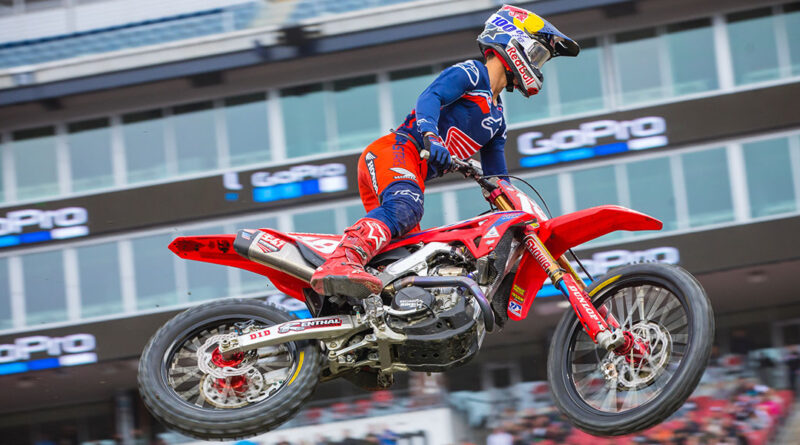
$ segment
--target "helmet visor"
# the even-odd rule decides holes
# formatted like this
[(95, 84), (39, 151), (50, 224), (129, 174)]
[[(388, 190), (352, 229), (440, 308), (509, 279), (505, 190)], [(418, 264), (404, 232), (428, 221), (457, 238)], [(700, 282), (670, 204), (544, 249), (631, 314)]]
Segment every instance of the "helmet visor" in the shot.
[(531, 64), (538, 69), (541, 69), (542, 65), (551, 58), (550, 50), (543, 44), (536, 40), (532, 39), (529, 43), (525, 45), (525, 52)]

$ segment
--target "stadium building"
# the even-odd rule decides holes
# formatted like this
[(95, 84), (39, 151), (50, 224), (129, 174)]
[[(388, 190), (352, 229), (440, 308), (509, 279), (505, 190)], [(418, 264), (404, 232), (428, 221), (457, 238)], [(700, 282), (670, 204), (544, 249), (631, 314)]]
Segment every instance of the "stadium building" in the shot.
[[(156, 328), (179, 310), (204, 301), (229, 296), (269, 298), (301, 313), (304, 306), (276, 294), (265, 278), (244, 271), (179, 260), (165, 247), (179, 235), (232, 233), (241, 228), (274, 227), (284, 231), (338, 233), (363, 214), (357, 190), (356, 159), (365, 145), (401, 123), (421, 91), (445, 66), (479, 55), (475, 40), (486, 18), (503, 3), (495, 0), (171, 0), (0, 0), (0, 386), (0, 443), (25, 443), (62, 438), (83, 442), (117, 437), (125, 443), (163, 431), (146, 412), (136, 390), (137, 357)], [(503, 94), (509, 131), (506, 154), (510, 171), (535, 185), (554, 215), (602, 204), (618, 204), (649, 213), (665, 222), (659, 233), (615, 233), (576, 250), (594, 276), (631, 261), (660, 261), (679, 264), (697, 276), (715, 305), (719, 353), (739, 353), (800, 343), (800, 292), (794, 282), (800, 263), (800, 2), (739, 0), (542, 0), (512, 3), (546, 17), (582, 45), (580, 57), (547, 63), (543, 91), (528, 101), (518, 94)], [(488, 338), (483, 351), (471, 364), (446, 374), (449, 391), (488, 389), (544, 379), (549, 336), (565, 306), (551, 287), (541, 291), (529, 317)], [(428, 184), (423, 228), (470, 218), (488, 209), (474, 184), (452, 175)], [(345, 383), (320, 385), (318, 400), (350, 396), (360, 391)]]

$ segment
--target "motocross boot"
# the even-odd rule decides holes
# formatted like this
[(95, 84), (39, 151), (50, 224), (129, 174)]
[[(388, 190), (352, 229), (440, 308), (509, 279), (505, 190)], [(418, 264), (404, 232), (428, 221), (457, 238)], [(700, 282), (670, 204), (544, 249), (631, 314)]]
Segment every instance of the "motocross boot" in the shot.
[(349, 228), (345, 230), (343, 239), (325, 263), (316, 269), (311, 279), (310, 284), (314, 291), (321, 295), (338, 295), (365, 298), (372, 294), (379, 294), (383, 288), (383, 284), (380, 279), (366, 271), (364, 267), (391, 239), (390, 229), (381, 221), (370, 218), (362, 218)]

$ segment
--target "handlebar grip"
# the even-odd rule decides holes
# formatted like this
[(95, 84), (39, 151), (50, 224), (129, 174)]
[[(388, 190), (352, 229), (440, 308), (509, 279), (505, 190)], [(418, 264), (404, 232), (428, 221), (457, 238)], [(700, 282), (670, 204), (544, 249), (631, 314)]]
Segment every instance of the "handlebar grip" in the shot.
[(423, 159), (429, 159), (430, 155), (430, 151), (426, 149), (423, 149), (419, 151), (420, 158)]

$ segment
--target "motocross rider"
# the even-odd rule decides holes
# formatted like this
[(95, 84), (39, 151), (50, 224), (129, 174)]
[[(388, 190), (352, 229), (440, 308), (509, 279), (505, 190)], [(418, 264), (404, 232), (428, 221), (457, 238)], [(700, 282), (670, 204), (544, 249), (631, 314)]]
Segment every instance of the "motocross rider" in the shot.
[[(441, 176), (451, 168), (452, 155), (465, 160), (479, 151), (485, 175), (506, 175), (507, 170), (504, 154), (507, 128), (499, 95), (504, 88), (511, 92), (516, 88), (525, 98), (537, 94), (542, 86), (541, 66), (549, 59), (558, 55), (575, 56), (580, 52), (578, 44), (538, 16), (526, 10), (506, 5), (490, 16), (477, 40), (485, 61), (468, 60), (445, 69), (419, 96), (415, 107), (397, 130), (376, 140), (365, 149), (358, 162), (358, 179), (360, 195), (367, 214), (347, 229), (341, 242), (326, 262), (315, 270), (310, 283), (315, 292), (321, 295), (344, 295), (362, 298), (380, 293), (383, 287), (382, 281), (363, 268), (390, 240), (419, 229), (423, 208), (425, 183)], [(420, 155), (423, 146), (429, 153), (428, 159), (423, 159)]]

